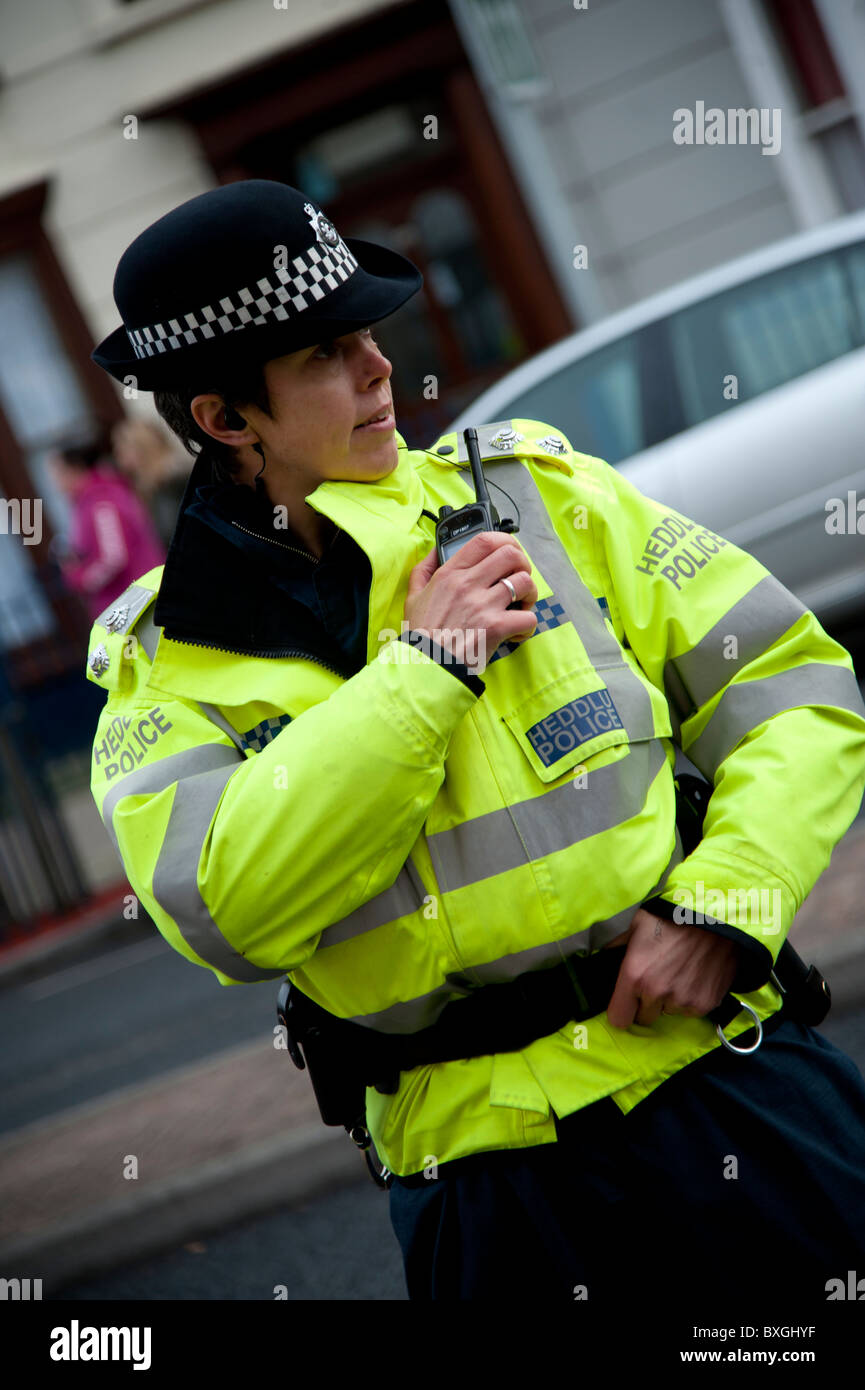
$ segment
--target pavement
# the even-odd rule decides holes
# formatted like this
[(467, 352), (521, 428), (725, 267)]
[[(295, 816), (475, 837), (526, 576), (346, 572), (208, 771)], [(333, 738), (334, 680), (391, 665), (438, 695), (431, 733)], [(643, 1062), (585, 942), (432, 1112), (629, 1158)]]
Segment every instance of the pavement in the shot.
[[(201, 1238), (234, 1222), (355, 1182), (366, 1170), (364, 1159), (341, 1129), (322, 1125), (307, 1074), (296, 1070), (285, 1052), (266, 1039), (237, 1047), (26, 1126), (0, 1140), (0, 1275), (43, 1280), (43, 1297), (72, 1283)], [(798, 914), (788, 938), (805, 959), (818, 965), (829, 980), (836, 1013), (865, 1002), (865, 817), (861, 813), (833, 854), (832, 861)], [(16, 983), (53, 968), (98, 941), (112, 942), (128, 926), (113, 916), (0, 952), (0, 985)]]

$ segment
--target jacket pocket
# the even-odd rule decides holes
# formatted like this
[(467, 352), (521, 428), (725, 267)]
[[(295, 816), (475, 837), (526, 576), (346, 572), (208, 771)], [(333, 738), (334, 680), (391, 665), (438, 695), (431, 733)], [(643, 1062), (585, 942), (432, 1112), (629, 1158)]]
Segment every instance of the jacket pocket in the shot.
[[(654, 736), (654, 726), (643, 717), (629, 718), (638, 711), (623, 708), (617, 680), (609, 683), (597, 671), (588, 668), (580, 672), (571, 672), (537, 691), (503, 714), (504, 721), (536, 775), (545, 783), (555, 780), (608, 747)], [(641, 684), (628, 667), (612, 668), (632, 683), (632, 706), (640, 700)], [(651, 711), (648, 695), (643, 696), (651, 720)]]

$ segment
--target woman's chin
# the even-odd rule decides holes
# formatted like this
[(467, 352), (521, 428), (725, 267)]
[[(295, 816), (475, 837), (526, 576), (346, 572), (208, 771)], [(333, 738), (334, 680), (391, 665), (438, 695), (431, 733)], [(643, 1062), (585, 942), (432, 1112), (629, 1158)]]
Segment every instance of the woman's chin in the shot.
[(395, 439), (391, 437), (382, 439), (378, 448), (366, 448), (362, 457), (359, 453), (355, 455), (355, 469), (357, 477), (371, 481), (385, 477), (396, 469), (399, 461), (399, 452)]

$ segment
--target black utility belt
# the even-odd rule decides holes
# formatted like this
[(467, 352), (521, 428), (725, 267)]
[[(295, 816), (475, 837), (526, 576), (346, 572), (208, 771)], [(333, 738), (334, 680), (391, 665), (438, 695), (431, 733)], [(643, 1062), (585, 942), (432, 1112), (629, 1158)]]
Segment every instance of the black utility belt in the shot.
[[(286, 1030), (288, 1048), (295, 1065), (308, 1068), (324, 1124), (350, 1127), (365, 1108), (364, 1088), (369, 1086), (386, 1095), (397, 1091), (400, 1073), (424, 1065), (522, 1050), (534, 1041), (602, 1013), (608, 1006), (627, 947), (623, 945), (596, 951), (588, 956), (569, 956), (555, 967), (528, 972), (507, 983), (485, 985), (465, 999), (448, 1002), (435, 1024), (412, 1034), (386, 1034), (334, 1017), (285, 980), (280, 988), (276, 1013)], [(769, 980), (781, 991), (785, 1016), (813, 1026), (824, 1020), (832, 1001), (828, 985), (814, 966), (808, 967), (788, 941), (784, 943)], [(744, 1008), (750, 1010), (761, 1033), (756, 1014), (730, 993), (707, 1017), (717, 1025), (722, 1041), (734, 1051), (748, 1051), (728, 1044), (722, 1030)]]

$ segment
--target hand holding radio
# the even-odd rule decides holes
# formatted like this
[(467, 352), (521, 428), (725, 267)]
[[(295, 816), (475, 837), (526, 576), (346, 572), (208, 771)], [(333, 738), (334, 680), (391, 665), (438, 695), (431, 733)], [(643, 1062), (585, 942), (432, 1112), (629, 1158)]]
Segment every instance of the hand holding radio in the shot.
[[(435, 546), (411, 572), (405, 605), (405, 618), (413, 630), (427, 632), (435, 641), (434, 631), (444, 634), (442, 644), (459, 660), (463, 660), (464, 645), (457, 651), (447, 633), (484, 632), (486, 652), (490, 655), (503, 641), (519, 641), (531, 636), (537, 624), (537, 615), (530, 611), (538, 596), (537, 586), (531, 576), (528, 558), (519, 543), (505, 532), (483, 531), (477, 533), (440, 566)], [(517, 607), (512, 606), (511, 592), (501, 579), (507, 579), (515, 591)]]
[(458, 660), (472, 667), (466, 659), (468, 631), (474, 634), (473, 650), (479, 651), (478, 637), (482, 635), (483, 649), (489, 656), (505, 641), (520, 641), (532, 635), (537, 625), (537, 615), (530, 610), (539, 597), (528, 556), (511, 535), (520, 528), (512, 519), (501, 519), (490, 499), (483, 470), (476, 429), (469, 427), (463, 433), (476, 499), (456, 509), (451, 506), (441, 506), (436, 526), (436, 545), (412, 571), (405, 604), (405, 618), (414, 631), (424, 632)]

